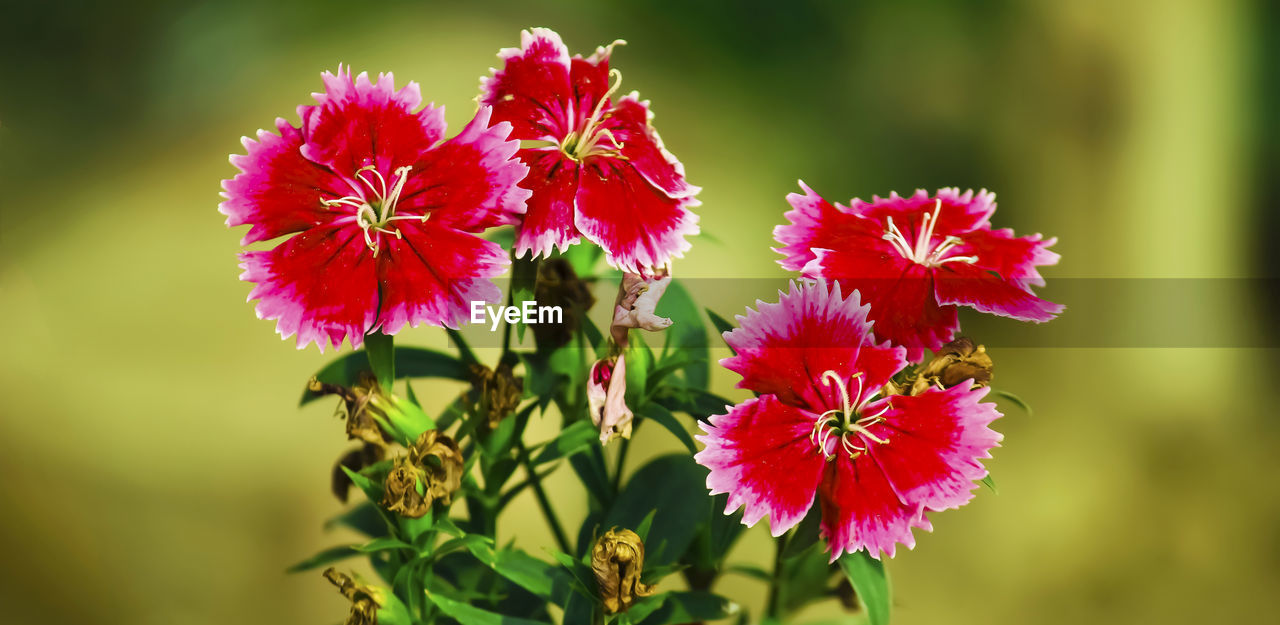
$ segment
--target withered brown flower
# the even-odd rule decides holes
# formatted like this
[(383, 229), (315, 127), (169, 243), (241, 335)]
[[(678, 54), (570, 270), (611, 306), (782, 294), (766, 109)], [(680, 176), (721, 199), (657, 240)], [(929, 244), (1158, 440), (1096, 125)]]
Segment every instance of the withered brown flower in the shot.
[(627, 611), (637, 598), (653, 595), (657, 590), (654, 586), (643, 584), (640, 580), (645, 555), (644, 544), (636, 533), (628, 529), (613, 528), (598, 538), (592, 549), (591, 561), (598, 588), (606, 613), (611, 614)]
[(341, 594), (352, 601), (352, 607), (344, 625), (377, 625), (377, 612), (382, 603), (379, 591), (359, 584), (349, 576), (339, 572), (331, 566), (323, 572), (324, 577), (336, 586)]
[(545, 323), (531, 326), (540, 349), (554, 349), (569, 343), (572, 339), (586, 313), (595, 304), (595, 299), (586, 283), (578, 277), (571, 264), (567, 260), (558, 257), (540, 261), (534, 293), (536, 301), (543, 306), (559, 306), (564, 315), (562, 323)]
[(512, 367), (505, 362), (498, 365), (496, 370), (477, 363), (471, 365), (472, 382), (471, 401), (478, 413), (485, 414), (490, 429), (496, 428), (503, 419), (514, 412), (523, 396), (523, 377), (514, 377)]
[(334, 495), (343, 503), (347, 502), (349, 489), (352, 485), (351, 479), (342, 468), (357, 472), (382, 460), (385, 456), (385, 447), (380, 445), (374, 445), (363, 443), (358, 447), (351, 450), (335, 463), (331, 477), (331, 488)]
[(447, 504), (451, 503), (453, 493), (460, 487), (464, 461), (459, 447), (453, 439), (435, 430), (427, 430), (421, 434), (406, 456), (399, 458), (385, 480), (382, 505), (388, 510), (410, 518), (420, 518), (428, 512), (432, 504), (437, 500)]
[(385, 446), (391, 439), (379, 426), (373, 415), (371, 402), (375, 394), (382, 392), (375, 378), (371, 374), (363, 373), (355, 386), (349, 388), (322, 382), (313, 377), (308, 384), (309, 391), (323, 395), (339, 395), (343, 401), (339, 411), (345, 419), (348, 438), (352, 440), (360, 440), (372, 445)]
[(988, 385), (992, 378), (993, 363), (984, 346), (975, 344), (972, 340), (966, 337), (961, 337), (943, 346), (932, 360), (920, 370), (911, 388), (910, 395), (918, 395), (931, 387), (938, 386), (949, 388), (958, 384), (967, 379), (972, 379), (977, 387)]

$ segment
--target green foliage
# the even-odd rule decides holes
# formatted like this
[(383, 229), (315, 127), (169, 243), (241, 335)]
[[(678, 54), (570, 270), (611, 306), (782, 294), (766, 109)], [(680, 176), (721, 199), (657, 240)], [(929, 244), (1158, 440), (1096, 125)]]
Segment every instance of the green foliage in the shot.
[(839, 565), (851, 583), (868, 617), (868, 624), (873, 625), (885, 625), (890, 622), (891, 588), (882, 560), (871, 558), (864, 550), (850, 554), (845, 554), (839, 558)]
[[(418, 378), (423, 377), (442, 378), (464, 381), (469, 379), (470, 373), (466, 364), (453, 356), (429, 349), (413, 347), (395, 347), (393, 363), (394, 375), (400, 378)], [(368, 354), (363, 350), (343, 355), (331, 362), (314, 375), (319, 381), (340, 386), (351, 387), (357, 383), (362, 372), (371, 371)], [(304, 405), (322, 396), (306, 389), (299, 403)]]

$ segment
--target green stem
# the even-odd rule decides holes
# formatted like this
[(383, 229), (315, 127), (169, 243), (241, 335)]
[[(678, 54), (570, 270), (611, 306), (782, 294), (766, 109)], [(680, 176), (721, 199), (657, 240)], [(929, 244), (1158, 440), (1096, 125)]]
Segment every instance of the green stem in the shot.
[(550, 527), (559, 547), (564, 553), (572, 554), (576, 551), (571, 549), (568, 539), (547, 495), (541, 483), (541, 479), (531, 462), (529, 454), (522, 440), (517, 439), (517, 452), (528, 475), (529, 483), (533, 490), (536, 498)]
[(383, 392), (388, 394), (392, 393), (395, 377), (394, 338), (378, 331), (367, 335), (365, 339), (365, 350), (372, 370)]
[(780, 602), (781, 586), (783, 582), (783, 556), (789, 535), (785, 534), (775, 540), (776, 547), (774, 561), (774, 568), (770, 585), (765, 617), (769, 619), (781, 620), (781, 607)]
[(620, 440), (620, 446), (616, 461), (613, 483), (613, 490), (615, 494), (619, 492), (621, 488), (621, 484), (625, 461), (630, 444), (630, 440), (625, 438)]

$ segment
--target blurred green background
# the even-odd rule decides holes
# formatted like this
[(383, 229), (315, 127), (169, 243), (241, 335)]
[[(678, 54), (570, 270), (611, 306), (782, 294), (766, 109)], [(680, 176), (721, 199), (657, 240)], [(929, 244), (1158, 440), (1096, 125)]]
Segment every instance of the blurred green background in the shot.
[[(1277, 276), (1273, 237), (1277, 220), (1278, 11), (1274, 3), (1230, 1), (928, 2), (491, 2), (479, 3), (222, 2), (4, 3), (0, 18), (0, 316), (6, 336), (0, 361), (0, 554), (0, 609), (5, 623), (328, 623), (342, 619), (344, 600), (317, 575), (285, 576), (283, 567), (345, 537), (323, 533), (319, 523), (341, 509), (328, 492), (328, 472), (346, 443), (329, 404), (295, 408), (303, 382), (330, 356), (294, 349), (254, 316), (234, 259), (242, 232), (226, 230), (215, 205), (239, 138), (294, 112), (338, 63), (420, 82), (425, 98), (445, 105), (454, 131), (470, 117), (479, 80), (526, 26), (552, 26), (577, 53), (622, 37), (630, 42), (613, 57), (630, 88), (653, 100), (657, 127), (702, 191), (702, 238), (676, 269), (685, 278), (783, 277), (768, 246), (798, 177), (833, 199), (943, 186), (988, 187), (1000, 193), (997, 225), (1058, 236), (1064, 261), (1047, 278)], [(996, 384), (1033, 404), (1034, 417), (1012, 410), (998, 425), (1007, 438), (990, 465), (1001, 489), (934, 518), (935, 530), (891, 562), (899, 623), (1192, 623), (1267, 620), (1280, 578), (1280, 431), (1272, 349), (995, 348)], [(1203, 322), (1241, 333), (1243, 346), (1275, 317), (1261, 291), (1250, 311), (1226, 302)], [(498, 526), (535, 552), (552, 541), (522, 500)], [(717, 589), (759, 612), (764, 584), (729, 575)], [(562, 516), (581, 518), (583, 504), (567, 469), (554, 479)], [(678, 447), (668, 433), (641, 429), (633, 462)], [(763, 563), (770, 547), (759, 526), (740, 543), (737, 559)], [(1163, 311), (1116, 306), (1115, 319), (1141, 326)], [(400, 342), (444, 346), (441, 332), (420, 328)], [(832, 601), (809, 610), (806, 619), (839, 612)], [(732, 376), (720, 371), (717, 388), (735, 398)], [(549, 436), (550, 418), (530, 435)]]

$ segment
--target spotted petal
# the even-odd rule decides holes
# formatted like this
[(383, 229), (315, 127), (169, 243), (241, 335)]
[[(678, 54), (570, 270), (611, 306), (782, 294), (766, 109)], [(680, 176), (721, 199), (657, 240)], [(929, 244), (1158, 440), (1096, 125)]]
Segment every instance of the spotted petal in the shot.
[(706, 434), (698, 437), (706, 447), (695, 455), (695, 461), (711, 470), (706, 481), (711, 494), (729, 493), (725, 514), (743, 507), (743, 523), (751, 527), (766, 515), (770, 516), (771, 534), (779, 536), (800, 521), (811, 507), (826, 461), (810, 438), (815, 420), (814, 415), (782, 403), (769, 394), (732, 407), (727, 414), (711, 416), (709, 424), (701, 424)]

